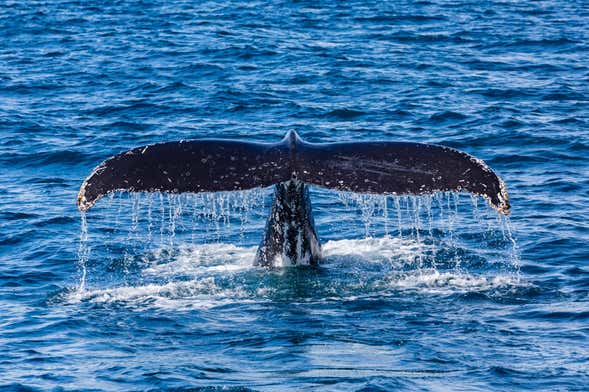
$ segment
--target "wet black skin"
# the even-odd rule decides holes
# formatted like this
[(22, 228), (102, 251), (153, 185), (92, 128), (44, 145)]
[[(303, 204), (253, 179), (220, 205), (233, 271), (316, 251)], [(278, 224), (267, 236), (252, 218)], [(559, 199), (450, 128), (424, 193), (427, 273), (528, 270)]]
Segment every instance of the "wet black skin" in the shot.
[(290, 180), (276, 185), (275, 189), (273, 205), (267, 221), (264, 237), (257, 251), (254, 264), (266, 267), (298, 265), (317, 265), (321, 256), (321, 250), (315, 229), (308, 189), (307, 185), (300, 181)]

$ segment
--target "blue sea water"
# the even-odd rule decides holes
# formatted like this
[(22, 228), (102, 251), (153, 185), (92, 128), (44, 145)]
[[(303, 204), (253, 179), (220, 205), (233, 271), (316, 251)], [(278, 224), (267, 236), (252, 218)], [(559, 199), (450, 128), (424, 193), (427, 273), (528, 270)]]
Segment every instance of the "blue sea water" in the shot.
[[(341, 390), (588, 390), (589, 377), (589, 8), (586, 1), (273, 1), (21, 1), (2, 0), (0, 8), (0, 389), (8, 391), (85, 390)], [(76, 207), (76, 192), (93, 167), (112, 154), (147, 143), (213, 136), (273, 143), (294, 128), (308, 141), (400, 140), (449, 145), (484, 159), (506, 182), (513, 208), (509, 218), (500, 218), (483, 200), (460, 194), (394, 198), (345, 194), (313, 188), (311, 192), (318, 234), (324, 245), (325, 261), (319, 269), (293, 268), (269, 271), (251, 266), (271, 200), (271, 188), (235, 193), (170, 196), (117, 194), (103, 199), (82, 218)]]

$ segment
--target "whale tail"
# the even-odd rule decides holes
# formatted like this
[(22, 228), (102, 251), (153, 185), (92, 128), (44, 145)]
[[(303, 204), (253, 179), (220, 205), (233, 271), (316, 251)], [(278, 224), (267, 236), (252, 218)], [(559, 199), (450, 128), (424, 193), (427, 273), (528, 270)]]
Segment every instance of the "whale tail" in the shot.
[(99, 198), (113, 191), (182, 193), (187, 192), (208, 192), (242, 190), (258, 187), (265, 187), (294, 179), (317, 186), (350, 192), (401, 195), (418, 195), (444, 191), (464, 191), (484, 197), (500, 214), (508, 214), (510, 210), (508, 195), (503, 181), (483, 161), (458, 150), (437, 145), (401, 142), (357, 142), (316, 144), (303, 141), (294, 131), (290, 131), (281, 142), (271, 144), (215, 139), (207, 139), (161, 143), (136, 148), (109, 158), (95, 168), (82, 184), (78, 197), (78, 206), (83, 212), (93, 206)]

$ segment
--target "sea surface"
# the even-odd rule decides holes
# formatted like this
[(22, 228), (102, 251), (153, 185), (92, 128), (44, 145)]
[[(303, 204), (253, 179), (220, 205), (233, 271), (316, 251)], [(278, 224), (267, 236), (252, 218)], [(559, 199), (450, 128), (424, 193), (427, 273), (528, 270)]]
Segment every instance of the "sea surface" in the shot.
[[(410, 390), (461, 391), (515, 390), (580, 391), (589, 389), (589, 7), (586, 1), (203, 1), (34, 1), (0, 1), (0, 391), (284, 391), (377, 391)], [(104, 198), (83, 216), (76, 208), (76, 195), (83, 180), (97, 164), (115, 153), (150, 143), (208, 137), (275, 143), (293, 128), (308, 142), (375, 140), (411, 141), (451, 146), (483, 159), (505, 180), (512, 204), (512, 215), (502, 218), (482, 199), (452, 192), (420, 197), (368, 196), (311, 188), (315, 219), (325, 258), (320, 268), (265, 269), (251, 266), (272, 199), (272, 188), (232, 193), (167, 195), (117, 193)]]

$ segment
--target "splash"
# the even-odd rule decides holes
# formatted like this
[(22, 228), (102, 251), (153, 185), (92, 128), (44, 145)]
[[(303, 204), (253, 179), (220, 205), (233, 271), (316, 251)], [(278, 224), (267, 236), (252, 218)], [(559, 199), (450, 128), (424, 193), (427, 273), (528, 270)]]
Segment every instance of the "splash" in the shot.
[[(445, 192), (432, 195), (409, 196), (359, 195), (351, 193), (339, 193), (337, 196), (340, 202), (347, 206), (347, 212), (342, 212), (338, 225), (344, 220), (361, 222), (364, 229), (364, 237), (392, 236), (411, 239), (419, 243), (428, 244), (436, 243), (440, 246), (454, 251), (476, 247), (488, 252), (495, 253), (496, 258), (505, 261), (506, 267), (519, 268), (519, 257), (509, 218), (500, 216), (490, 209), (479, 210), (479, 197), (451, 192)], [(461, 258), (460, 254), (452, 254), (454, 261), (460, 264)], [(506, 261), (504, 251), (509, 247), (509, 257)]]
[(250, 266), (257, 247), (241, 247), (231, 244), (181, 245), (176, 254), (171, 256), (160, 249), (153, 252), (152, 259), (157, 261), (141, 270), (140, 277), (133, 285), (120, 284), (113, 287), (88, 288), (82, 292), (71, 292), (67, 299), (71, 303), (85, 302), (98, 303), (121, 303), (136, 306), (152, 306), (177, 309), (208, 308), (225, 305), (229, 303), (288, 301), (316, 302), (419, 293), (431, 295), (450, 295), (466, 293), (497, 293), (514, 291), (526, 285), (512, 274), (489, 274), (484, 271), (465, 272), (450, 268), (419, 267), (419, 255), (425, 259), (437, 253), (434, 245), (427, 246), (413, 241), (390, 237), (347, 240), (327, 241), (324, 246), (324, 268), (316, 269), (287, 268), (272, 270), (266, 270)]
[[(295, 289), (315, 285), (307, 300), (380, 295), (398, 291), (416, 291), (433, 294), (496, 290), (521, 284), (517, 246), (509, 219), (487, 209), (480, 209), (478, 198), (452, 193), (418, 196), (359, 195), (311, 188), (318, 234), (323, 235), (324, 275), (320, 278), (302, 269), (268, 271), (251, 266), (264, 228), (270, 194), (266, 188), (249, 191), (192, 194), (119, 194), (95, 207), (91, 219), (83, 215), (78, 255), (81, 280), (72, 300), (98, 302), (129, 301), (146, 301), (159, 304), (195, 306), (195, 301), (213, 307), (224, 301), (254, 299), (260, 301), (292, 296)], [(89, 240), (88, 224), (93, 228), (92, 245)], [(95, 259), (90, 261), (90, 248)]]

